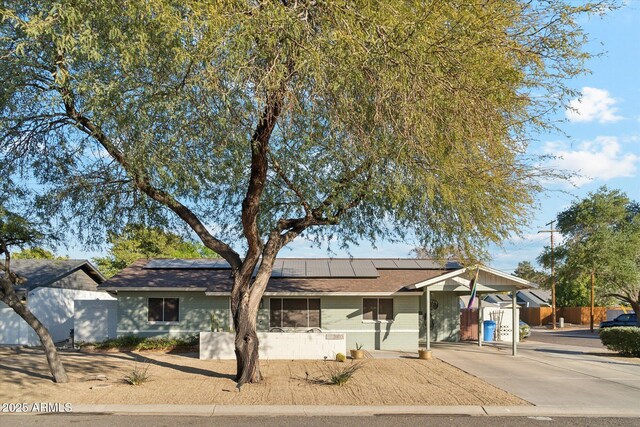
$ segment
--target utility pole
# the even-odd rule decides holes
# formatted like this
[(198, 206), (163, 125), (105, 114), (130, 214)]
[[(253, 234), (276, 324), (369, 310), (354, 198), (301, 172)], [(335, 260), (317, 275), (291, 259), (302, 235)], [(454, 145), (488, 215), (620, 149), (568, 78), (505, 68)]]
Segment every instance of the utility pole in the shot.
[(537, 232), (539, 233), (550, 232), (551, 252), (551, 280), (552, 302), (552, 329), (556, 330), (556, 303), (555, 280), (555, 270), (554, 247), (554, 232), (558, 231), (553, 228), (553, 226), (555, 219), (544, 225), (550, 226), (549, 230), (541, 230)]
[(591, 275), (591, 293), (590, 298), (591, 296), (590, 307), (590, 332), (593, 333), (594, 331), (594, 317), (595, 295), (595, 270), (596, 269), (592, 268)]

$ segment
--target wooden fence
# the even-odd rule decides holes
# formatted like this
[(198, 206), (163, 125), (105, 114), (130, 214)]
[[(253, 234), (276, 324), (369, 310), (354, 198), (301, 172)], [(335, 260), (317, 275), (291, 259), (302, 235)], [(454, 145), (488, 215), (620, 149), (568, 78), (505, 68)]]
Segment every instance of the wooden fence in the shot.
[(478, 308), (471, 308), (469, 309), (460, 309), (460, 321), (461, 319), (460, 328), (460, 341), (474, 340), (478, 339)]
[[(542, 326), (552, 323), (552, 307), (530, 307), (528, 308), (520, 308), (520, 319), (532, 326)], [(564, 318), (565, 323), (586, 325), (590, 324), (590, 307), (563, 307), (557, 309), (557, 321), (560, 317)], [(594, 314), (594, 324), (598, 324), (602, 321), (606, 321), (606, 316), (607, 310), (611, 307), (595, 307)]]

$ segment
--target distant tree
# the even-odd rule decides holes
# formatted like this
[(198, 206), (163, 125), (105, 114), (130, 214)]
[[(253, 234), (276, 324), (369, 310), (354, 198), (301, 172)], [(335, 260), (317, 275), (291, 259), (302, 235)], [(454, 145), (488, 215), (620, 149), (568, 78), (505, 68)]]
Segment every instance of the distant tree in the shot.
[(539, 285), (542, 288), (549, 288), (550, 284), (549, 280), (550, 276), (543, 271), (536, 270), (533, 266), (529, 261), (521, 261), (518, 265), (514, 271), (513, 275), (524, 279)]
[(100, 271), (107, 277), (111, 277), (138, 259), (163, 258), (219, 258), (218, 254), (198, 242), (189, 241), (176, 234), (168, 232), (156, 227), (145, 227), (141, 225), (127, 225), (122, 233), (109, 233), (108, 242), (111, 246), (106, 257), (95, 258), (94, 260)]
[(30, 248), (27, 248), (12, 254), (12, 259), (42, 259), (61, 260), (68, 259), (68, 256), (57, 256), (52, 252), (46, 249), (39, 247), (34, 247)]
[(56, 383), (68, 383), (68, 377), (51, 336), (47, 329), (31, 312), (27, 306), (17, 294), (15, 288), (24, 280), (11, 270), (11, 255), (10, 248), (37, 243), (47, 239), (47, 235), (38, 230), (38, 226), (26, 219), (0, 206), (0, 252), (4, 257), (4, 261), (0, 266), (0, 301), (13, 309), (37, 334), (44, 348), (50, 370)]
[[(564, 238), (556, 253), (559, 294), (564, 294), (568, 301), (573, 301), (577, 304), (584, 305), (585, 296), (589, 294), (591, 275), (595, 278), (597, 299), (604, 303), (614, 298), (625, 304), (631, 305), (635, 312), (640, 312), (640, 209), (638, 203), (632, 201), (622, 192), (601, 187), (598, 191), (591, 193), (584, 199), (574, 203), (567, 209), (557, 215), (557, 228)], [(546, 250), (539, 258), (542, 263), (548, 265), (550, 251)]]

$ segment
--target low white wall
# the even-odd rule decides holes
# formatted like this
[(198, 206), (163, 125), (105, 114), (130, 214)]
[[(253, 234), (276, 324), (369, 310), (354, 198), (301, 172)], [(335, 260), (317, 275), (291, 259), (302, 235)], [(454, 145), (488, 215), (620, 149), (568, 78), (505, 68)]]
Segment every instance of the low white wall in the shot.
[[(259, 358), (264, 359), (321, 359), (327, 358), (333, 359), (337, 353), (346, 354), (346, 333), (314, 333), (298, 332), (284, 333), (258, 332), (259, 344)], [(227, 332), (200, 332), (200, 359), (213, 359), (217, 360), (228, 359), (235, 359), (234, 346), (235, 334)]]
[[(71, 289), (49, 288), (39, 288), (29, 293), (27, 304), (34, 315), (46, 326), (55, 342), (66, 340), (70, 336), (70, 331), (74, 326), (74, 300), (115, 300), (115, 298), (104, 292)], [(34, 331), (30, 330), (29, 337), (29, 345), (39, 345), (40, 341)]]
[(116, 338), (117, 322), (117, 314), (118, 304), (117, 300), (74, 300), (74, 333), (76, 342), (100, 342), (107, 339)]
[[(27, 305), (30, 310), (44, 325), (49, 331), (54, 342), (64, 341), (69, 337), (70, 331), (74, 326), (74, 300), (102, 300), (116, 302), (115, 298), (104, 292), (55, 288), (38, 288), (28, 293)], [(40, 341), (37, 335), (26, 322), (5, 305), (0, 302), (0, 344), (38, 346)]]
[(28, 345), (28, 335), (31, 328), (28, 325), (19, 315), (15, 313), (13, 309), (0, 302), (0, 345)]

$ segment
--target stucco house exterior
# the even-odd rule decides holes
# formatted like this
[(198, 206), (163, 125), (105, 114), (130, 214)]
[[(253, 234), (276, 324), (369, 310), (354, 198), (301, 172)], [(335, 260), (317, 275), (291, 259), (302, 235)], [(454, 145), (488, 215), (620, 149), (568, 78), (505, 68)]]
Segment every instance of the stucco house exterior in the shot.
[[(98, 289), (98, 285), (106, 280), (101, 273), (87, 260), (18, 259), (11, 262), (12, 270), (23, 280), (16, 288), (17, 293), (31, 311), (47, 328), (55, 343), (69, 338), (70, 331), (74, 326), (74, 300), (113, 300), (114, 298), (104, 291)], [(35, 333), (11, 308), (0, 302), (0, 345), (39, 345), (40, 341)]]
[[(431, 340), (457, 341), (459, 337), (460, 318), (458, 298), (460, 293), (469, 293), (472, 271), (455, 262), (441, 263), (432, 259), (319, 259), (283, 258), (276, 261), (272, 275), (260, 306), (257, 322), (258, 332), (305, 332), (310, 330), (346, 334), (347, 348), (354, 348), (356, 343), (362, 344), (365, 349), (416, 350), (429, 331)], [(229, 265), (222, 259), (157, 259), (153, 260), (139, 260), (99, 286), (118, 298), (117, 335), (157, 336), (162, 335), (194, 335), (200, 332), (231, 330), (230, 292), (232, 284)], [(532, 285), (520, 279), (512, 282), (504, 273), (499, 277), (490, 268), (482, 267), (482, 290), (493, 292)], [(491, 287), (491, 283), (498, 283), (498, 287)], [(432, 321), (427, 325), (427, 315)]]

